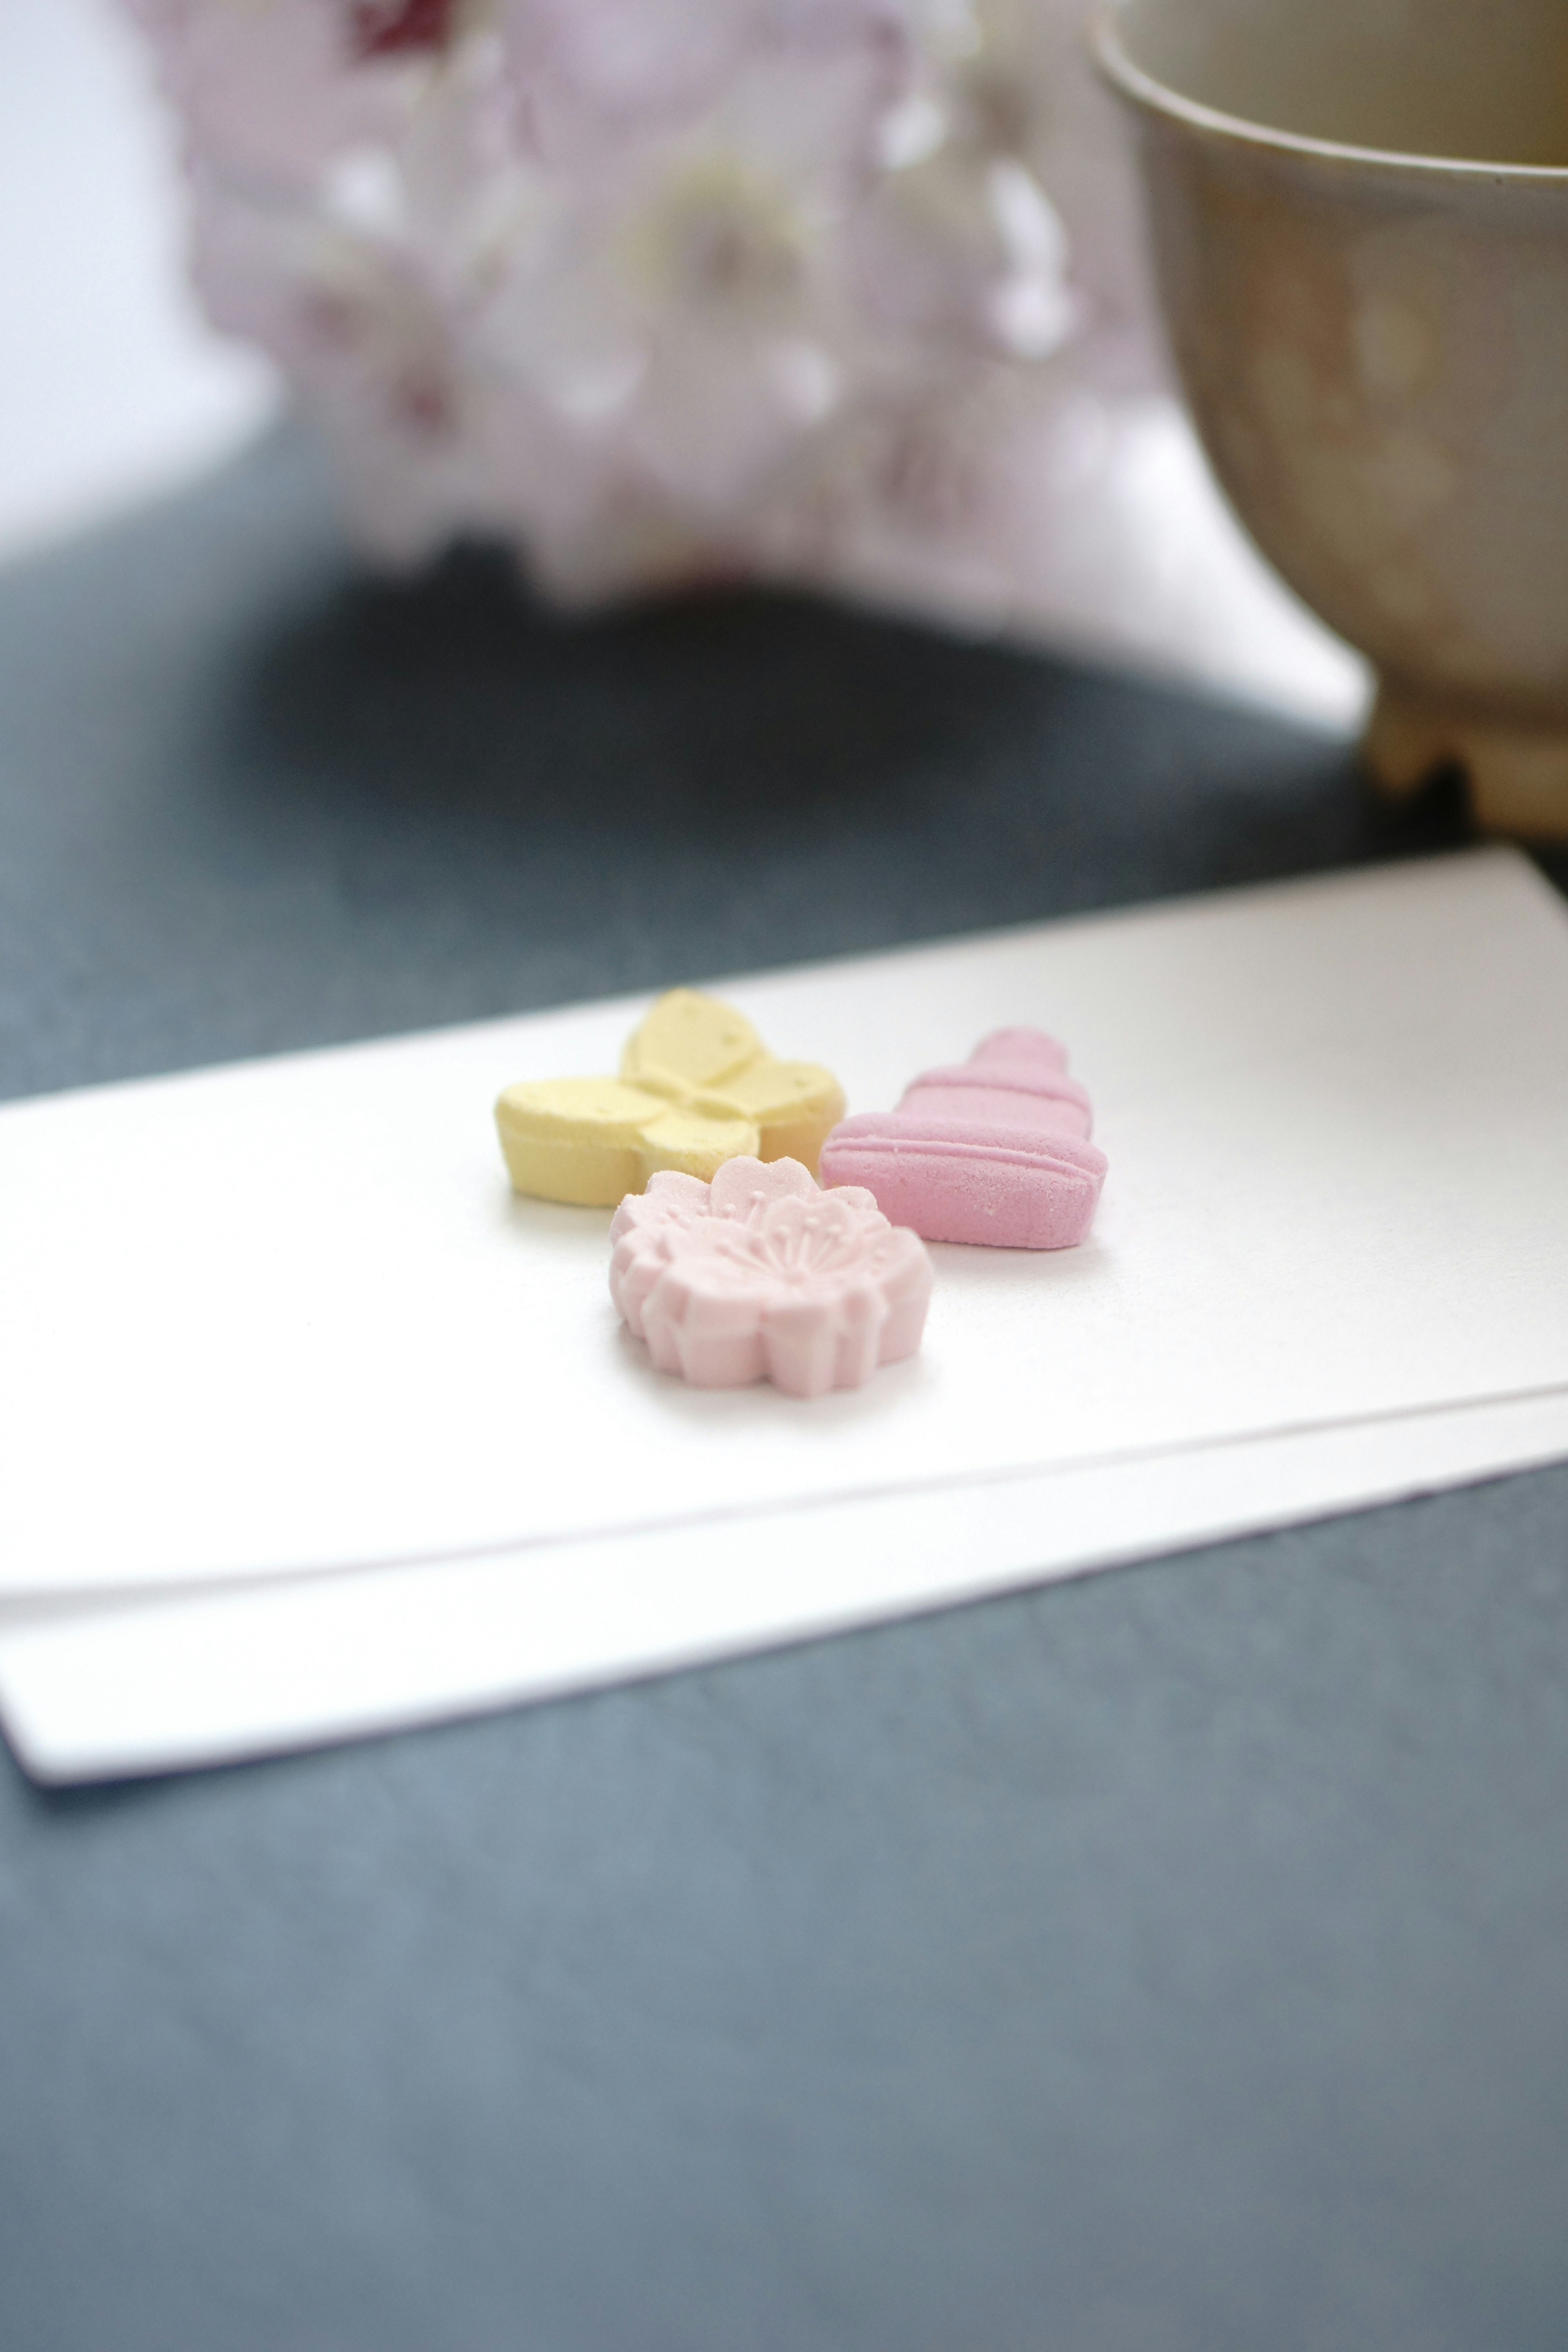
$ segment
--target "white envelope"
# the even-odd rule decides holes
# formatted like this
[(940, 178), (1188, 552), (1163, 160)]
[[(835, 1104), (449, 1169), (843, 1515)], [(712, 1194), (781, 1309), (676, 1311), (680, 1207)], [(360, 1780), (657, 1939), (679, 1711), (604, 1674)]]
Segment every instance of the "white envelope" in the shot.
[(19, 1105), (0, 1112), (0, 1406), (9, 1442), (0, 1517), (0, 1706), (27, 1761), (60, 1778), (251, 1751), (641, 1671), (1357, 1502), (1568, 1450), (1568, 913), (1523, 858), (1494, 850), (719, 984), (780, 1052), (829, 1062), (858, 1108), (891, 1101), (921, 1066), (963, 1055), (988, 1028), (1030, 1022), (1063, 1035), (1092, 1095), (1112, 1170), (1092, 1243), (1055, 1255), (943, 1249), (924, 1350), (859, 1391), (805, 1404), (767, 1390), (700, 1395), (652, 1373), (605, 1294), (606, 1214), (512, 1201), (489, 1129), (490, 1098), (510, 1078), (610, 1068), (640, 1004), (620, 1003)]

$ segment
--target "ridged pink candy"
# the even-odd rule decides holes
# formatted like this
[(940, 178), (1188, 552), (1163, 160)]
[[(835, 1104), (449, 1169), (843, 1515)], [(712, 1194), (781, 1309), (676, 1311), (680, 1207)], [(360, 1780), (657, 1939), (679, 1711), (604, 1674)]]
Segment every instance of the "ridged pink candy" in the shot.
[(789, 1393), (806, 1397), (863, 1383), (878, 1366), (912, 1354), (921, 1342), (932, 1281), (931, 1262), (917, 1234), (891, 1225), (869, 1193), (853, 1186), (826, 1195), (800, 1162), (739, 1157), (721, 1164), (710, 1184), (680, 1171), (655, 1172), (645, 1193), (626, 1196), (613, 1219), (610, 1287), (616, 1306), (634, 1335), (647, 1341), (655, 1366), (701, 1388), (744, 1386), (765, 1377)]
[(1067, 1072), (1068, 1056), (1058, 1043), (1039, 1030), (1001, 1030), (984, 1039), (966, 1064), (930, 1070), (910, 1086), (896, 1110), (851, 1116), (830, 1131), (819, 1162), (824, 1186), (857, 1186), (869, 1192), (889, 1218), (930, 1240), (1052, 1250), (1081, 1244), (1090, 1229), (1107, 1167), (1106, 1156), (1090, 1141), (1091, 1112), (1088, 1094)]

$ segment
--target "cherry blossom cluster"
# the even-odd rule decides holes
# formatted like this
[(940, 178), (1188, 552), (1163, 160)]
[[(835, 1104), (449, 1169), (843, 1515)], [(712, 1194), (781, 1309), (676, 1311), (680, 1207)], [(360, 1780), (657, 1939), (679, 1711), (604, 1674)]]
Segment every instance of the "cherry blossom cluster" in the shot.
[(1152, 350), (1128, 168), (1080, 52), (1078, 0), (129, 0), (153, 39), (186, 135), (200, 291), (216, 323), (271, 352), (334, 448), (361, 533), (384, 557), (412, 562), (458, 533), (506, 538), (550, 593), (588, 600), (645, 584), (735, 576), (795, 579), (982, 610), (1026, 597), (1050, 484), (1091, 385), (1103, 394), (1152, 380)]

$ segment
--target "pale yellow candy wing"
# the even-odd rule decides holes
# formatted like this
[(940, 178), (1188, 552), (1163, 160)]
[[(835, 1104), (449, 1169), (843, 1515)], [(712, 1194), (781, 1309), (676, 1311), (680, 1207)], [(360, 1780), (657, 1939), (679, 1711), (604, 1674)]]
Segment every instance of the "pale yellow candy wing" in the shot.
[(613, 1206), (646, 1183), (643, 1152), (645, 1133), (669, 1110), (663, 1098), (610, 1077), (525, 1082), (507, 1088), (498, 1099), (495, 1115), (501, 1145), (514, 1190), (534, 1197), (584, 1205)]
[(679, 989), (659, 998), (628, 1042), (621, 1064), (621, 1077), (679, 1102), (723, 1086), (765, 1051), (745, 1017), (730, 1007), (690, 989)]
[(649, 1177), (658, 1171), (675, 1170), (710, 1182), (720, 1167), (730, 1159), (749, 1155), (759, 1157), (759, 1130), (754, 1122), (731, 1115), (717, 1118), (679, 1107), (661, 1107), (662, 1114), (646, 1128), (640, 1151), (640, 1180), (636, 1189), (645, 1189)]
[(755, 1123), (761, 1137), (758, 1156), (765, 1161), (795, 1158), (816, 1174), (821, 1148), (829, 1131), (845, 1114), (846, 1099), (837, 1079), (826, 1069), (803, 1062), (781, 1062), (765, 1054), (750, 1068), (726, 1082), (703, 1107), (716, 1112), (724, 1105)]
[(520, 1192), (554, 1201), (611, 1207), (664, 1169), (710, 1181), (725, 1160), (752, 1153), (765, 1160), (794, 1157), (815, 1172), (823, 1141), (845, 1110), (844, 1095), (830, 1073), (813, 1065), (775, 1061), (740, 1013), (693, 990), (675, 990), (658, 1000), (626, 1045), (620, 1077), (542, 1081), (510, 1087), (496, 1104), (498, 1129), (513, 1185)]

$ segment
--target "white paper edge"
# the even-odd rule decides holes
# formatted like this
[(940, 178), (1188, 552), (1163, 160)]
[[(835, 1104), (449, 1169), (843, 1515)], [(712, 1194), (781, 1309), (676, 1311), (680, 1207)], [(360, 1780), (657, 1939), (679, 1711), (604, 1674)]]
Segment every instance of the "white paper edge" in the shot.
[[(507, 1553), (132, 1601), (11, 1603), (0, 1607), (0, 1717), (22, 1765), (37, 1781), (59, 1784), (231, 1762), (478, 1714), (806, 1640), (1136, 1559), (1452, 1487), (1568, 1457), (1568, 1389), (917, 1495), (805, 1507), (740, 1525), (731, 1520)], [(850, 1559), (856, 1600), (841, 1599)]]

